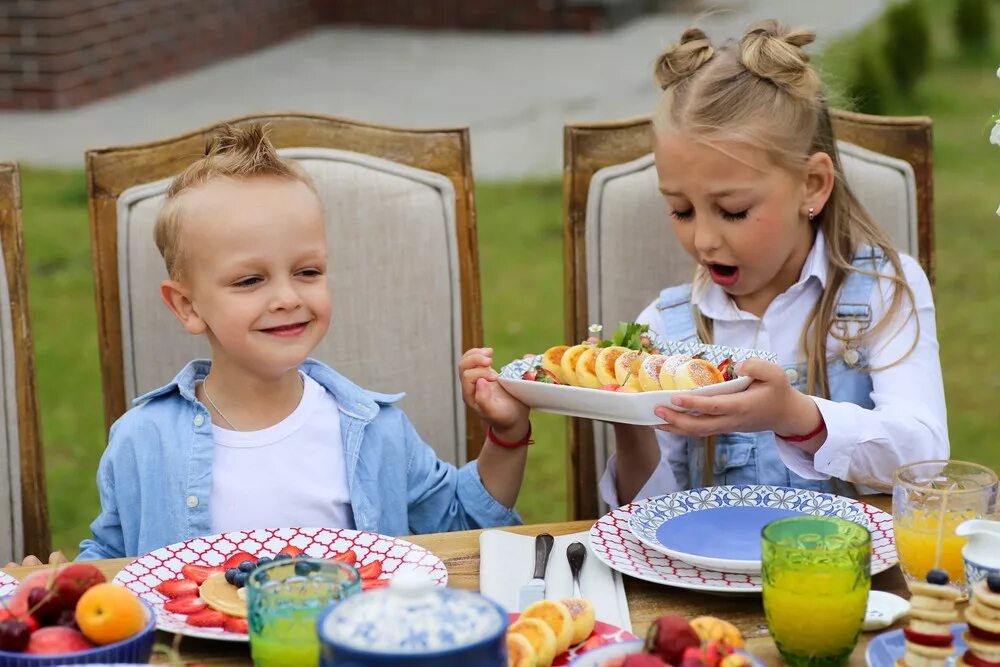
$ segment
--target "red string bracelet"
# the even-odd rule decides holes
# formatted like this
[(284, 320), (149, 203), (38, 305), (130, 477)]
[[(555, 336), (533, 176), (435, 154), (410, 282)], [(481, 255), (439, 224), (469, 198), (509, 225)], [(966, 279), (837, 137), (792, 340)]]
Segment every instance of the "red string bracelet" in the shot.
[(800, 443), (809, 441), (819, 435), (826, 427), (825, 421), (822, 416), (818, 425), (813, 431), (812, 431), (805, 435), (793, 436), (780, 435), (776, 433), (776, 437), (780, 438), (788, 442), (795, 443)]
[(510, 442), (500, 439), (494, 432), (492, 426), (488, 426), (486, 434), (488, 441), (498, 446), (509, 449), (513, 449), (532, 444), (535, 442), (531, 439), (532, 431), (531, 423), (529, 419), (529, 427), (527, 433), (522, 439), (515, 442)]

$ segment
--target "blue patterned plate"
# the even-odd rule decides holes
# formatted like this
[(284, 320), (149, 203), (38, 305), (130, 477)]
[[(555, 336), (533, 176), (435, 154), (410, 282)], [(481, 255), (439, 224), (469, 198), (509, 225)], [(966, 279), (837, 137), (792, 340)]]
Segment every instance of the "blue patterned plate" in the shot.
[[(903, 630), (898, 629), (893, 631), (886, 632), (878, 635), (868, 644), (865, 654), (866, 664), (870, 667), (895, 667), (898, 659), (903, 657), (905, 650), (905, 641)], [(952, 624), (951, 629), (954, 640), (954, 655), (948, 659), (947, 665), (956, 665), (956, 659), (965, 652), (966, 646), (962, 636), (967, 629), (967, 624)]]
[(799, 515), (834, 516), (861, 524), (871, 529), (863, 504), (849, 498), (813, 491), (770, 486), (739, 485), (703, 488), (650, 498), (639, 502), (639, 507), (630, 514), (629, 527), (637, 539), (650, 548), (705, 570), (742, 574), (759, 574), (761, 566), (760, 533), (765, 525), (777, 519)]

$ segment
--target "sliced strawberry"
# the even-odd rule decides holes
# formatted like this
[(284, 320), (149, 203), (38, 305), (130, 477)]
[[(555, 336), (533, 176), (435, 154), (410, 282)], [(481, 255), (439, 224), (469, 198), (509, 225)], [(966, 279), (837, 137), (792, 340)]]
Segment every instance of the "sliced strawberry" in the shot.
[(389, 585), (390, 581), (389, 579), (362, 579), (362, 591), (366, 591), (373, 590), (385, 587)]
[(532, 370), (525, 371), (522, 375), (522, 379), (528, 381), (536, 381), (537, 377), (538, 377), (538, 373), (536, 369), (530, 369)]
[(227, 559), (221, 568), (223, 572), (228, 569), (238, 567), (242, 562), (246, 561), (257, 562), (257, 558), (246, 552), (242, 551), (237, 551)]
[(357, 561), (357, 557), (355, 553), (351, 550), (346, 550), (346, 551), (338, 553), (332, 556), (332, 559), (351, 565), (354, 565)]
[(248, 634), (248, 624), (247, 619), (231, 616), (227, 616), (223, 625), (223, 629), (229, 632), (243, 634)]
[(909, 628), (904, 628), (904, 634), (907, 640), (915, 644), (931, 647), (946, 647), (952, 644), (953, 638), (951, 634), (943, 635), (936, 635), (914, 631)]
[(206, 608), (198, 612), (189, 615), (186, 620), (187, 624), (198, 627), (223, 627), (226, 620), (227, 616), (221, 612), (210, 608)]
[(185, 615), (193, 614), (201, 611), (207, 607), (206, 603), (198, 597), (183, 597), (181, 598), (171, 599), (164, 603), (164, 609), (170, 612)]
[(173, 599), (196, 596), (198, 595), (199, 584), (194, 581), (187, 579), (177, 579), (163, 582), (156, 586), (155, 590), (167, 597)]
[(278, 554), (286, 554), (294, 558), (299, 555), (303, 553), (303, 550), (299, 548), (292, 545), (287, 545), (280, 550), (279, 550)]
[(611, 641), (596, 633), (593, 633), (590, 637), (580, 644), (577, 648), (577, 654), (595, 649), (609, 643)]
[(374, 561), (358, 568), (360, 577), (364, 580), (376, 579), (382, 574), (382, 568), (381, 561)]
[(562, 384), (552, 372), (547, 369), (539, 367), (537, 370), (535, 381), (552, 384)]
[(203, 583), (211, 576), (218, 573), (224, 573), (226, 570), (220, 567), (215, 567), (193, 564), (187, 564), (182, 567), (181, 573), (187, 579), (199, 584)]

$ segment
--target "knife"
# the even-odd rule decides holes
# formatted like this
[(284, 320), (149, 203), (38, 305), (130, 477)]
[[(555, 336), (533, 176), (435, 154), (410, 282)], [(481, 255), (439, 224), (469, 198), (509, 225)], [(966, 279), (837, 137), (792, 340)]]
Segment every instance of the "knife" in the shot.
[(545, 599), (545, 574), (550, 553), (554, 543), (553, 535), (546, 533), (542, 533), (535, 537), (535, 565), (532, 579), (520, 589), (518, 599), (518, 607), (521, 612), (530, 604)]

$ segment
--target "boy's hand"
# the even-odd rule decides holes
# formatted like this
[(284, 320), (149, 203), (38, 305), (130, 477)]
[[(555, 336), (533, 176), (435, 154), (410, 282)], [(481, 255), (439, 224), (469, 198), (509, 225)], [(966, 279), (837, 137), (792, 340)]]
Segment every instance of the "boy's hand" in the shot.
[[(6, 564), (5, 568), (24, 566), (37, 566), (45, 564), (37, 557), (33, 555), (27, 555), (20, 564), (12, 561)], [(68, 559), (59, 551), (50, 553), (48, 564), (55, 564), (59, 565), (67, 563)]]
[[(522, 437), (527, 430), (529, 408), (506, 392), (497, 380), (499, 374), (492, 368), (493, 358), (493, 348), (473, 348), (464, 353), (458, 364), (458, 369), (464, 402), (491, 426), (500, 438), (504, 438), (504, 433), (520, 431)], [(515, 441), (520, 438), (510, 438)]]
[(705, 396), (689, 395), (674, 397), (673, 404), (699, 414), (681, 413), (665, 405), (656, 409), (655, 414), (669, 423), (654, 427), (677, 435), (703, 437), (722, 433), (772, 431), (789, 435), (810, 433), (822, 418), (816, 405), (809, 397), (796, 390), (790, 385), (782, 366), (761, 359), (751, 358), (737, 366), (737, 375), (753, 377), (753, 383), (743, 392), (719, 396)]

